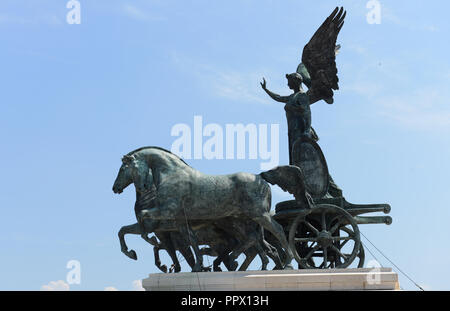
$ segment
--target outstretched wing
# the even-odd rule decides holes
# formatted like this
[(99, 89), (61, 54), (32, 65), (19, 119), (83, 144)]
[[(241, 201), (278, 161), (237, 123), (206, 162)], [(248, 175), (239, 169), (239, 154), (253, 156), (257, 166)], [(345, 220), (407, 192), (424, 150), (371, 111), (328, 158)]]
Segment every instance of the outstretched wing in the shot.
[(277, 185), (284, 191), (286, 191), (294, 195), (296, 201), (305, 207), (311, 207), (313, 203), (311, 196), (307, 193), (303, 175), (301, 168), (291, 165), (287, 165), (283, 166), (279, 166), (271, 170), (260, 173), (261, 177), (268, 182), (273, 185)]
[(302, 59), (302, 64), (300, 64), (298, 70), (309, 72), (310, 79), (310, 83), (308, 92), (311, 104), (322, 99), (331, 104), (333, 100), (333, 90), (338, 90), (338, 79), (335, 58), (340, 46), (336, 46), (337, 37), (344, 23), (344, 19), (346, 14), (342, 6), (339, 10), (338, 6), (318, 29), (303, 50)]

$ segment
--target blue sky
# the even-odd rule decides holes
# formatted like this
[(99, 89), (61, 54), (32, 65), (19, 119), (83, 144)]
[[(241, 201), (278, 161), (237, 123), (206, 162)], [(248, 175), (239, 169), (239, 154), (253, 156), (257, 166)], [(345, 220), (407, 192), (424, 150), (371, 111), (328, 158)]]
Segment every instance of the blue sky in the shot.
[[(204, 123), (280, 124), (280, 164), (288, 163), (286, 119), (282, 105), (270, 100), (258, 85), (263, 76), (270, 90), (285, 95), (289, 94), (284, 75), (295, 71), (303, 48), (317, 28), (338, 4), (347, 9), (346, 21), (337, 41), (343, 46), (337, 60), (340, 83), (333, 106), (320, 102), (312, 106), (313, 122), (331, 173), (348, 201), (355, 203), (390, 203), (392, 208), (393, 225), (361, 225), (360, 230), (401, 268), (426, 289), (448, 290), (450, 249), (448, 241), (450, 235), (448, 199), (450, 144), (450, 90), (449, 40), (445, 40), (450, 29), (447, 14), (450, 7), (447, 1), (381, 1), (381, 24), (368, 24), (366, 1), (182, 1), (81, 1), (81, 25), (68, 25), (66, 1), (56, 0), (24, 1), (2, 0), (0, 4), (0, 35), (2, 42), (0, 53), (0, 139), (2, 144), (0, 192), (1, 290), (38, 290), (49, 282), (66, 279), (68, 261), (73, 259), (81, 262), (81, 284), (69, 286), (71, 290), (102, 290), (109, 286), (122, 290), (133, 289), (133, 282), (155, 271), (152, 249), (136, 236), (127, 236), (128, 245), (137, 251), (140, 260), (132, 261), (120, 252), (117, 233), (121, 226), (134, 223), (134, 191), (131, 187), (118, 197), (111, 190), (123, 154), (142, 146), (155, 145), (170, 149), (172, 143), (171, 128), (178, 123), (193, 125), (194, 115), (201, 115)], [(188, 160), (189, 164), (205, 173), (222, 174), (243, 171), (259, 173), (261, 160), (204, 160)], [(274, 188), (274, 203), (291, 197)], [(415, 290), (415, 286), (400, 274), (400, 284), (405, 289)], [(380, 255), (374, 253), (383, 266), (393, 266)]]

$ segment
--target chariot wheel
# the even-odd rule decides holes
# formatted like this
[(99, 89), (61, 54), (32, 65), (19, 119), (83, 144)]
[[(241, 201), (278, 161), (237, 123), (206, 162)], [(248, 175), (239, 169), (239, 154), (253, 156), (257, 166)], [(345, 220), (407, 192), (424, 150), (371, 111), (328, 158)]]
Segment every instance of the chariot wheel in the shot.
[[(298, 214), (292, 223), (289, 230), (289, 243), (300, 268), (309, 269), (347, 268), (354, 261), (357, 256), (362, 255), (362, 265), (364, 261), (364, 252), (360, 253), (361, 245), (359, 229), (356, 222), (348, 212), (338, 206), (329, 204), (320, 204), (309, 210), (305, 210)], [(361, 258), (358, 266), (361, 264)]]
[[(356, 262), (356, 267), (358, 268), (362, 268), (364, 267), (365, 259), (365, 253), (364, 248), (362, 243), (360, 242), (359, 252), (354, 260), (358, 262)], [(348, 224), (347, 226), (344, 226), (339, 229), (339, 236), (344, 235), (344, 236), (348, 236), (352, 234), (352, 230), (348, 228)], [(345, 252), (346, 248), (346, 244), (348, 240), (344, 240), (342, 241), (338, 241), (334, 243), (336, 243), (336, 247), (338, 248), (347, 255), (349, 255), (349, 254)], [(339, 257), (336, 257), (336, 262), (331, 266), (338, 266), (342, 264), (341, 256), (337, 256)]]
[(357, 256), (359, 261), (357, 267), (358, 268), (362, 268), (364, 267), (365, 259), (365, 253), (364, 248), (361, 242), (360, 247), (360, 249), (358, 254)]

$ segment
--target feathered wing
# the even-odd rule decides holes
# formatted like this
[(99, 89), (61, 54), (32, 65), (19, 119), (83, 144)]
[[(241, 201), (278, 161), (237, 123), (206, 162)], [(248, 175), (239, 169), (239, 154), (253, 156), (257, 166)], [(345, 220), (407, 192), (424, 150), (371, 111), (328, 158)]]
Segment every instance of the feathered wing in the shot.
[(308, 88), (308, 93), (311, 104), (322, 99), (331, 104), (333, 101), (333, 90), (339, 90), (337, 73), (338, 71), (336, 66), (335, 57), (340, 47), (336, 45), (337, 37), (344, 23), (346, 13), (342, 7), (340, 9), (337, 7), (318, 29), (304, 48), (302, 56), (302, 63), (298, 66), (297, 71), (304, 77), (305, 73), (309, 76), (304, 80)]
[(264, 172), (260, 173), (261, 177), (268, 182), (273, 185), (278, 185), (282, 190), (294, 195), (297, 202), (301, 205), (305, 207), (311, 207), (313, 203), (311, 196), (307, 193), (305, 184), (303, 174), (300, 168), (296, 166), (290, 165), (284, 166), (279, 166), (271, 170)]

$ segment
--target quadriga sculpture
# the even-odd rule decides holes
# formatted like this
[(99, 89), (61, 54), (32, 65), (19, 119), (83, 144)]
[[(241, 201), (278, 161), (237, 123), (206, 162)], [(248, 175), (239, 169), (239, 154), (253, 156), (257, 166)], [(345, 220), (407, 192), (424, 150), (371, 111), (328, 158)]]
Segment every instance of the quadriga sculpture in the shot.
[(156, 189), (156, 201), (154, 207), (139, 208), (138, 222), (141, 227), (140, 231), (144, 239), (148, 239), (147, 233), (158, 231), (177, 231), (188, 238), (195, 253), (196, 262), (193, 271), (203, 271), (203, 262), (199, 247), (199, 241), (194, 228), (230, 217), (234, 217), (245, 220), (252, 220), (273, 234), (283, 248), (286, 254), (283, 267), (291, 268), (290, 263), (293, 258), (293, 254), (288, 243), (282, 226), (275, 221), (270, 214), (271, 200), (271, 190), (268, 183), (279, 185), (282, 189), (291, 193), (304, 206), (310, 205), (310, 198), (305, 189), (301, 169), (295, 166), (281, 166), (269, 171), (257, 175), (248, 173), (238, 173), (227, 175), (206, 175), (191, 167), (177, 156), (162, 148), (156, 147), (144, 147), (131, 152), (123, 157), (123, 162), (113, 187), (114, 193), (121, 193), (128, 184), (122, 182), (130, 177), (138, 193), (146, 193), (154, 185)]

